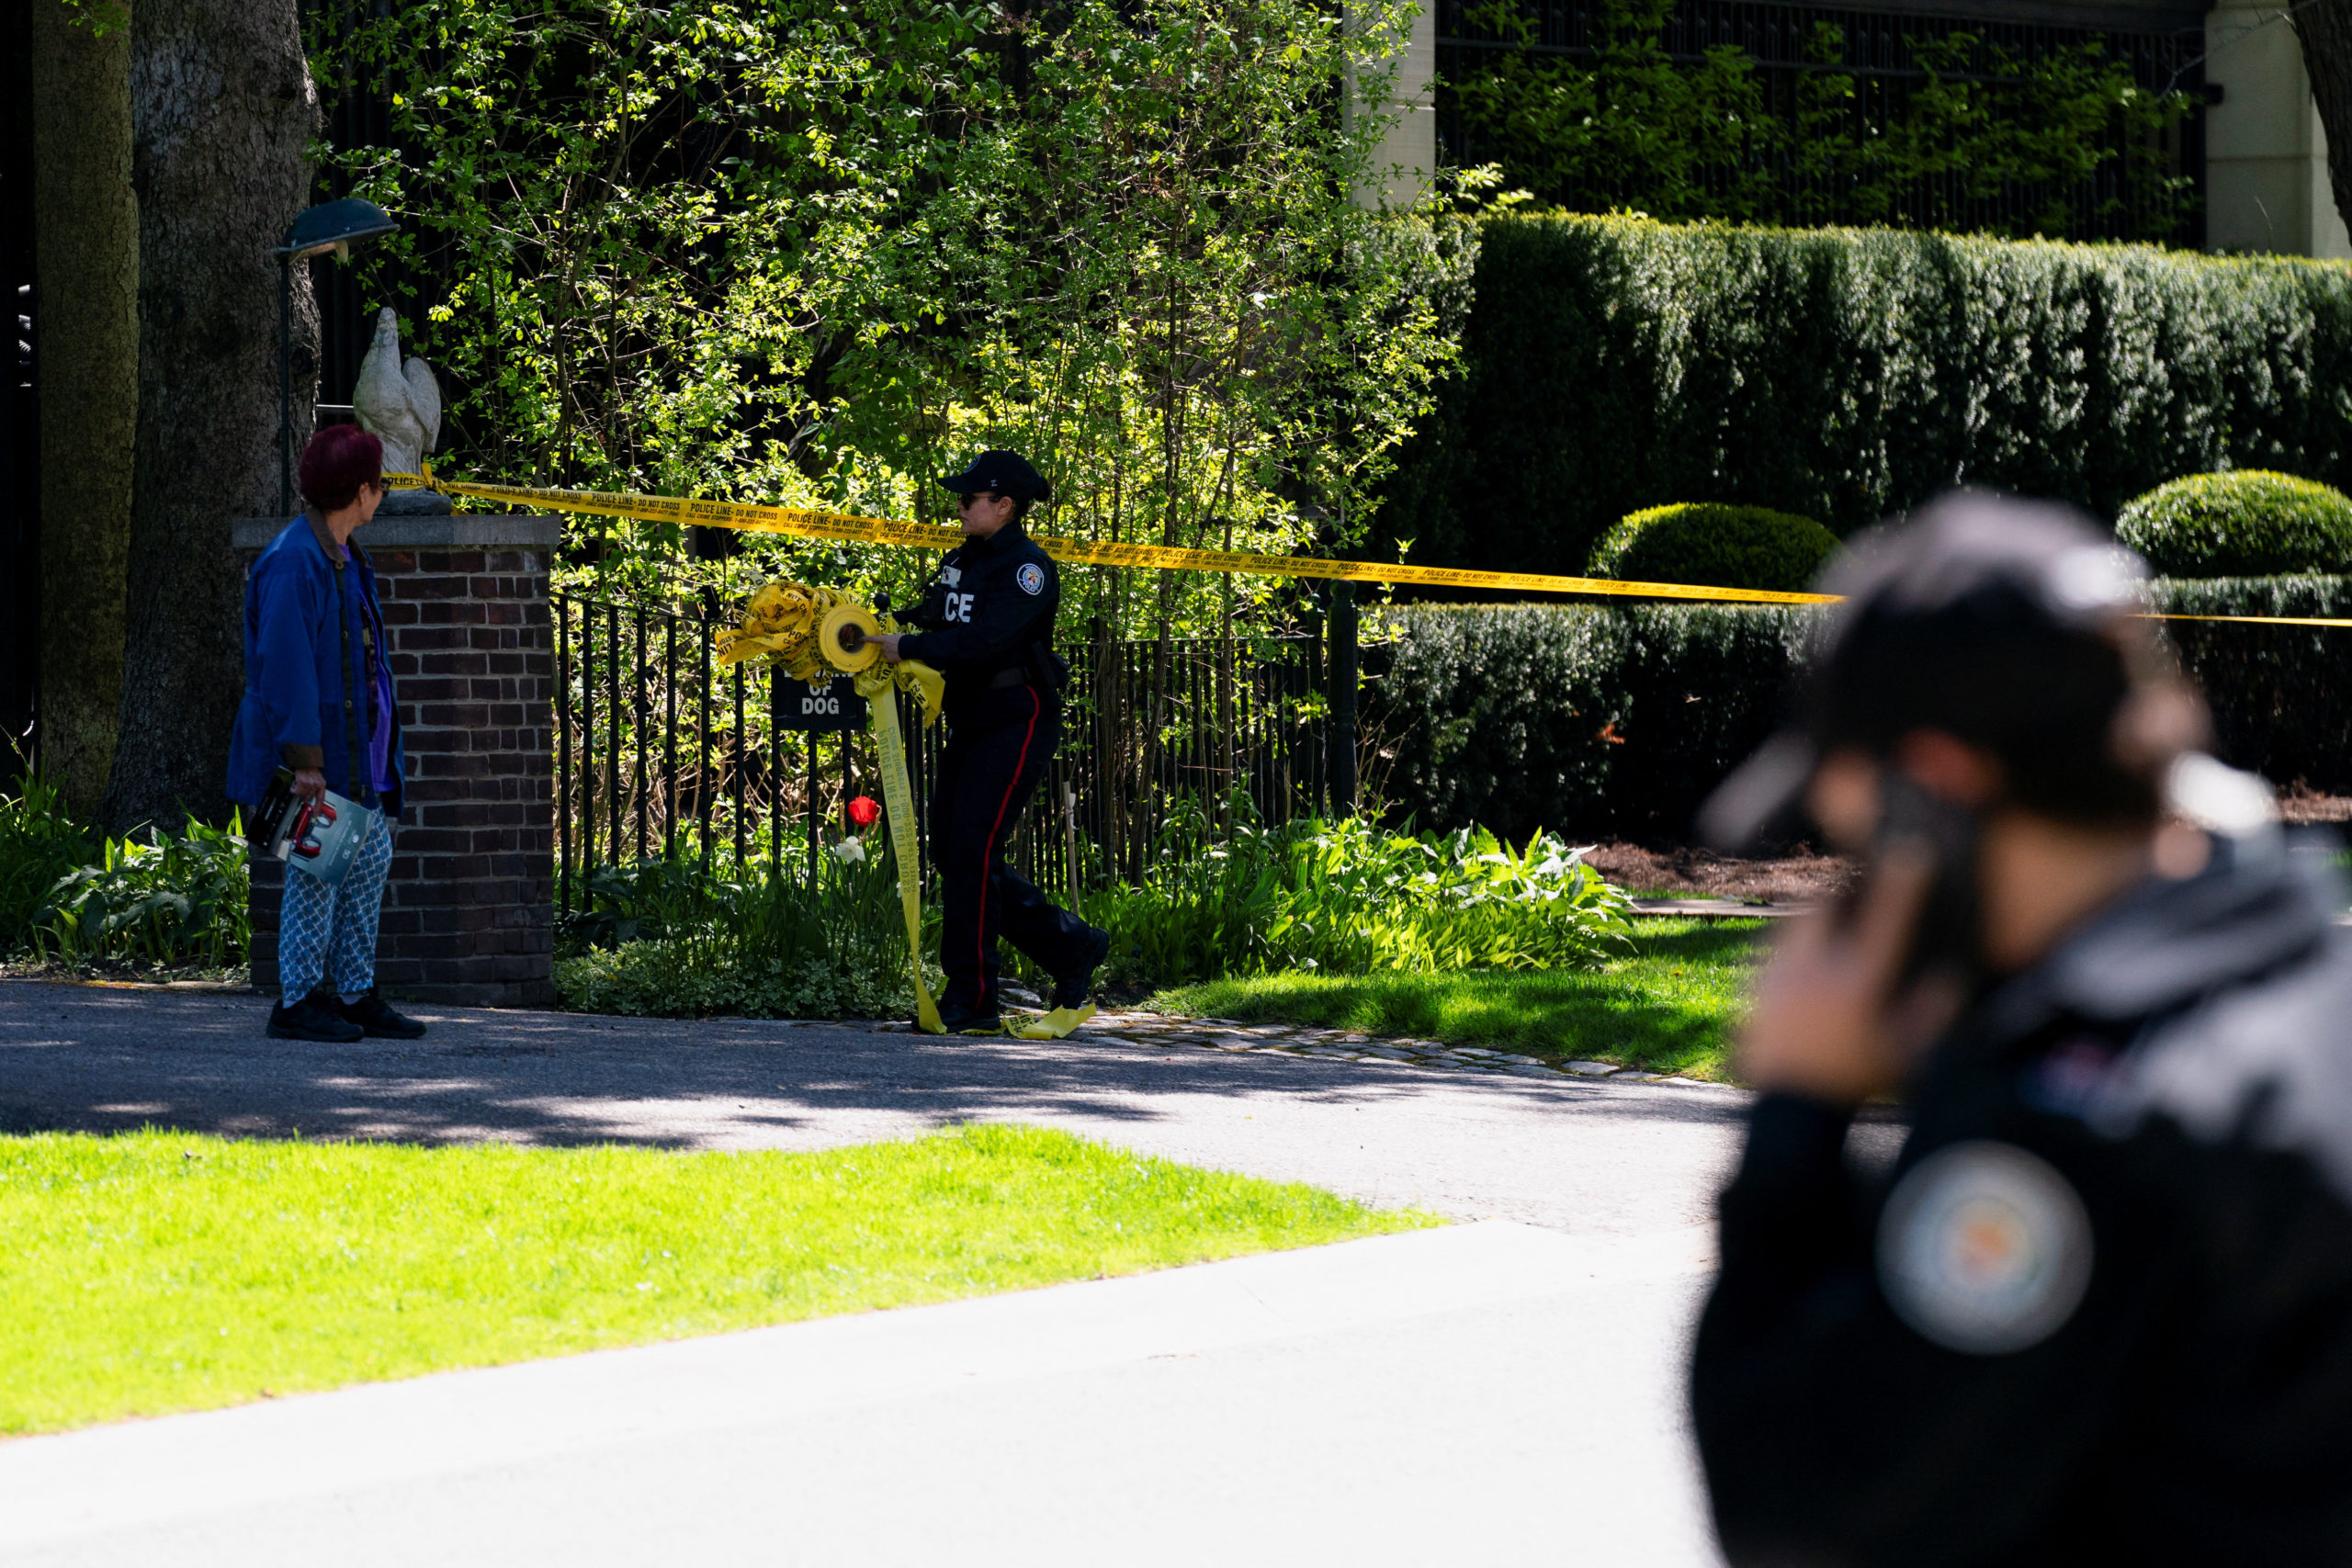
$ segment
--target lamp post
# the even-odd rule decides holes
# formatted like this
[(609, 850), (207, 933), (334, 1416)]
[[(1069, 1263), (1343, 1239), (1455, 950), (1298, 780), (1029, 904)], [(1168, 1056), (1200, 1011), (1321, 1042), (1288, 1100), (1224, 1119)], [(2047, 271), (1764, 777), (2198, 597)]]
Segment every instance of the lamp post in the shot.
[(376, 205), (358, 198), (345, 198), (311, 208), (298, 218), (275, 253), (281, 269), (279, 335), (281, 479), (278, 514), (290, 514), (293, 486), (290, 351), (291, 267), (297, 262), (332, 251), (348, 256), (350, 245), (395, 231), (399, 226)]

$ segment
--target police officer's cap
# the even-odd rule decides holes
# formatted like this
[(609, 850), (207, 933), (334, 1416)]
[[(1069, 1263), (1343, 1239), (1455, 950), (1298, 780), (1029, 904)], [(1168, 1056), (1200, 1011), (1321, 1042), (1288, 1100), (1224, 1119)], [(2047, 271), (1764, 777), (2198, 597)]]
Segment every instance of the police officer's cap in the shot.
[(1842, 596), (1814, 644), (1795, 724), (1770, 740), (1717, 790), (1699, 816), (1701, 836), (1726, 852), (1749, 852), (1788, 840), (1801, 824), (1802, 797), (1822, 756), (1849, 745), (1883, 757), (1907, 732), (1937, 728), (2013, 761), (2012, 795), (2066, 815), (2095, 809), (2120, 786), (2105, 746), (2111, 720), (2133, 682), (2145, 636), (2129, 617), (2143, 608), (2144, 565), (2085, 516), (2066, 507), (1962, 491), (1856, 537), (1824, 573), (1819, 591)]
[(1001, 496), (1041, 502), (1049, 499), (1049, 485), (1020, 454), (1005, 450), (988, 450), (976, 457), (963, 472), (938, 479), (939, 484), (957, 494), (992, 493)]

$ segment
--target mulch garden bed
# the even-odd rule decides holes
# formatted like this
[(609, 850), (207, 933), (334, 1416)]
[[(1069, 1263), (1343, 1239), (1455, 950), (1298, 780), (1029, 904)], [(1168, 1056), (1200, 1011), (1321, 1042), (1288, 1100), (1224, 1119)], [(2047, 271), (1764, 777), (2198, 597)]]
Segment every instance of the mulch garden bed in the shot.
[[(1683, 846), (1646, 846), (1620, 841), (1599, 844), (1584, 859), (1614, 885), (1642, 893), (1762, 900), (1776, 903), (1816, 903), (1838, 893), (1854, 874), (1854, 864), (1849, 857), (1802, 852), (1773, 859), (1742, 859)], [(2295, 825), (2352, 825), (2352, 796), (2323, 795), (2298, 786), (2280, 796), (2281, 816)]]

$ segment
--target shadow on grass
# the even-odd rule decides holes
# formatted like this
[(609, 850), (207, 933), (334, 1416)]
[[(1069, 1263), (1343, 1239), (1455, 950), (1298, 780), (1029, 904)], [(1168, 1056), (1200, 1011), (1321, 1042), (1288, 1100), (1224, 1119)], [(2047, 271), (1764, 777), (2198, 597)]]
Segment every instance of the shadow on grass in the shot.
[(1205, 983), (1162, 993), (1156, 1003), (1170, 1010), (1258, 1021), (1284, 1021), (1511, 1048), (1544, 1056), (1600, 1059), (1701, 1077), (1723, 1078), (1728, 1032), (1737, 1021), (1766, 921), (1644, 921), (1630, 953), (1597, 970), (1330, 976), (1298, 971)]

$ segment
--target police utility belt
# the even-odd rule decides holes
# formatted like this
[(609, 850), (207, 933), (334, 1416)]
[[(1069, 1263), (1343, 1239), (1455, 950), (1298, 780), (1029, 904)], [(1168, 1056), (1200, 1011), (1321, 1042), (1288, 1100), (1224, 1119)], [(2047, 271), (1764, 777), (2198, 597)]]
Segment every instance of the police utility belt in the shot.
[(1057, 694), (1069, 680), (1070, 669), (1067, 662), (1042, 642), (1032, 642), (1024, 648), (1021, 662), (1004, 667), (984, 682), (985, 690), (1000, 690), (1027, 685), (1036, 687), (1049, 694)]

